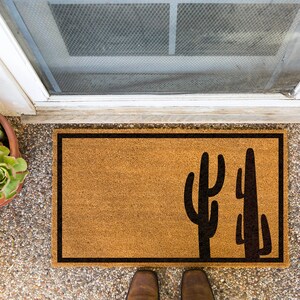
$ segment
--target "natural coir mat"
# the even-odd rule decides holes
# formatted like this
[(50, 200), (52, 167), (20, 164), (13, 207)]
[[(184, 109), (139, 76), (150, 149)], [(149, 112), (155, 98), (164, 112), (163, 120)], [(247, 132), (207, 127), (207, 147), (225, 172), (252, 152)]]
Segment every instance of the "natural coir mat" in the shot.
[(89, 266), (93, 265), (112, 266), (243, 266), (283, 267), (288, 265), (287, 232), (287, 149), (286, 132), (282, 130), (262, 131), (255, 130), (221, 131), (146, 129), (127, 130), (57, 129), (53, 137), (53, 195), (52, 254), (54, 266)]

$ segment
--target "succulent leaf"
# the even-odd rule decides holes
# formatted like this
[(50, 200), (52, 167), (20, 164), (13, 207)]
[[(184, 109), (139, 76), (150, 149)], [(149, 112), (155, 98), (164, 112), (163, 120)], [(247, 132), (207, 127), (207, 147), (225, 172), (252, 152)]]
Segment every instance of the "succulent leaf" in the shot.
[(2, 179), (0, 183), (0, 190), (2, 191), (3, 188), (5, 188), (5, 186), (9, 183), (11, 175), (10, 177), (10, 175), (7, 169), (6, 169), (2, 167), (0, 167), (1, 173), (4, 177), (2, 177)]
[(15, 178), (16, 174), (16, 172), (13, 167), (9, 165), (4, 163), (0, 163), (0, 168), (2, 168), (6, 170), (7, 170), (7, 171), (9, 175), (9, 177), (11, 177)]
[(14, 192), (16, 192), (19, 186), (20, 182), (18, 180), (14, 179), (13, 180), (9, 180), (11, 181), (4, 187), (2, 191), (7, 199), (11, 198), (9, 196)]
[(5, 198), (9, 199), (16, 195), (17, 194), (17, 190), (16, 190), (12, 192)]
[(17, 159), (15, 157), (9, 156), (4, 156), (3, 159), (3, 163), (7, 164), (8, 165), (13, 166), (17, 164)]
[(2, 130), (2, 125), (0, 128), (0, 141), (1, 141), (5, 140), (6, 136), (6, 135), (3, 129)]
[(6, 183), (2, 185), (0, 191), (3, 192), (4, 192), (4, 191), (7, 187), (9, 184), (11, 180), (9, 177), (6, 182), (4, 182)]
[(2, 154), (6, 156), (9, 155), (10, 151), (8, 148), (2, 145), (0, 145), (0, 156)]
[(23, 172), (27, 170), (27, 165), (26, 161), (22, 158), (17, 158), (16, 160), (16, 164), (14, 166), (14, 170), (17, 172)]
[(24, 182), (24, 180), (27, 176), (29, 172), (28, 171), (24, 171), (26, 172), (18, 173), (16, 175), (16, 179), (19, 180), (20, 184)]
[(4, 182), (6, 178), (6, 170), (1, 168), (0, 169), (0, 184)]
[(10, 150), (4, 146), (0, 142), (0, 199), (9, 199), (15, 196), (20, 185), (24, 180), (28, 174), (26, 161), (22, 158), (17, 158), (9, 156)]

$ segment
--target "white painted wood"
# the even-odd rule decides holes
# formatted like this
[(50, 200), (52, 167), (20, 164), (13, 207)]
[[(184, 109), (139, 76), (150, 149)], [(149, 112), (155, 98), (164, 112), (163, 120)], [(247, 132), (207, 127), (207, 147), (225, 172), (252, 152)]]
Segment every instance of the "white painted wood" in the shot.
[(300, 109), (289, 108), (284, 110), (280, 108), (261, 109), (257, 108), (252, 110), (246, 109), (233, 110), (221, 108), (208, 109), (202, 108), (193, 108), (182, 110), (177, 110), (175, 108), (167, 111), (163, 110), (154, 111), (153, 109), (143, 110), (140, 109), (128, 110), (129, 109), (116, 112), (108, 109), (99, 111), (92, 110), (88, 111), (76, 110), (45, 110), (47, 111), (39, 110), (37, 116), (23, 116), (21, 120), (25, 123), (57, 123), (74, 124), (83, 123), (88, 124), (115, 123), (166, 123), (170, 124), (175, 123), (192, 123), (196, 124), (209, 123), (292, 123), (300, 123)]
[(122, 101), (112, 101), (110, 97), (106, 100), (99, 101), (95, 95), (94, 101), (80, 101), (79, 97), (76, 101), (72, 101), (71, 97), (61, 102), (51, 97), (49, 102), (36, 102), (37, 116), (24, 116), (22, 120), (26, 123), (300, 123), (300, 101), (291, 100), (281, 95), (277, 95), (278, 99), (273, 99), (266, 94), (266, 99), (255, 98), (251, 101), (248, 95), (244, 97), (224, 100), (221, 95), (213, 99), (213, 95), (209, 95), (211, 99), (200, 100), (195, 97), (194, 99), (189, 99), (190, 95), (182, 96), (176, 100), (169, 98), (165, 100), (154, 101), (155, 97), (147, 95), (144, 99), (130, 99), (129, 96), (123, 96)]
[(0, 113), (4, 115), (10, 115), (15, 116), (13, 115), (28, 114), (35, 114), (35, 109), (31, 102), (6, 67), (0, 59)]
[(299, 82), (294, 91), (294, 95), (295, 99), (300, 100), (300, 82)]
[[(296, 43), (299, 42), (300, 34), (300, 9), (299, 9), (297, 14), (292, 23), (285, 37), (285, 38), (281, 44), (280, 48), (277, 53), (277, 59), (276, 57), (277, 64), (269, 81), (266, 85), (265, 88), (267, 90), (271, 89), (274, 86), (283, 70), (287, 67), (288, 63), (293, 60), (294, 56), (293, 55), (293, 51), (290, 51), (296, 49), (300, 49), (295, 47)], [(297, 71), (299, 70), (298, 68)]]
[(169, 55), (175, 55), (176, 49), (176, 41), (177, 23), (177, 11), (178, 3), (175, 1), (171, 2), (170, 1), (169, 18)]
[[(167, 104), (168, 105), (185, 106), (190, 104), (197, 103), (202, 106), (206, 105), (210, 106), (214, 105), (214, 101), (218, 101), (218, 104), (225, 105), (232, 105), (233, 102), (237, 105), (252, 105), (250, 106), (262, 105), (266, 101), (289, 100), (286, 96), (278, 93), (274, 94), (240, 94), (237, 93), (233, 94), (185, 94), (163, 95), (148, 95), (150, 94), (142, 95), (75, 95), (53, 96), (49, 97), (49, 104), (45, 104), (43, 105), (51, 107), (52, 103), (65, 103), (67, 108), (68, 102), (80, 102), (86, 106), (95, 105), (101, 107), (107, 103), (116, 109), (120, 105), (129, 105), (130, 102), (134, 106), (154, 106), (163, 107)], [(271, 104), (267, 101), (267, 105)], [(74, 106), (78, 104), (70, 104)], [(250, 102), (246, 104), (247, 101)]]
[(49, 97), (49, 94), (36, 73), (28, 59), (21, 48), (10, 30), (4, 20), (0, 14), (0, 39), (1, 43), (0, 52), (0, 58), (9, 71), (18, 83), (23, 91), (32, 102), (39, 101), (47, 101)]

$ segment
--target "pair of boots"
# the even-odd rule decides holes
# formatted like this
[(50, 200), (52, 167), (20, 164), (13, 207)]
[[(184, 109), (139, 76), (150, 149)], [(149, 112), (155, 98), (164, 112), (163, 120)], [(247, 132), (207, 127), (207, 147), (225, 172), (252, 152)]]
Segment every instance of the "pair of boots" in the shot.
[[(209, 282), (205, 273), (201, 270), (188, 270), (183, 273), (181, 284), (181, 300), (213, 300), (214, 298)], [(127, 296), (127, 300), (159, 300), (159, 289), (157, 276), (155, 272), (144, 270), (146, 271), (137, 271), (134, 276), (131, 283)]]

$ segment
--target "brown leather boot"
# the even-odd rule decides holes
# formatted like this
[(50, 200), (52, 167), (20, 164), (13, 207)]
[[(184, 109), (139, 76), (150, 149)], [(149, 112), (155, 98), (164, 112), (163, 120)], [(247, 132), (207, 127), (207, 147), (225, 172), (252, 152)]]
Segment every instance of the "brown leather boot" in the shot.
[(214, 298), (208, 279), (204, 271), (198, 270), (189, 270), (185, 272), (184, 273), (182, 278), (181, 287), (181, 299), (184, 300), (213, 300)]
[(158, 281), (156, 273), (151, 271), (142, 270), (136, 272), (131, 282), (131, 283), (127, 296), (126, 300), (158, 300), (159, 298), (159, 294)]

